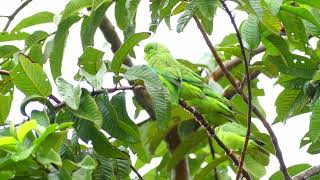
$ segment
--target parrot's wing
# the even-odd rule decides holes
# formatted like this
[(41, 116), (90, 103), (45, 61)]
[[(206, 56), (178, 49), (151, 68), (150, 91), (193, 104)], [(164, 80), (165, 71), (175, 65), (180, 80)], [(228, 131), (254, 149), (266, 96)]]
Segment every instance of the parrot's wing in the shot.
[[(243, 137), (247, 137), (246, 136), (247, 129), (245, 127), (238, 123), (233, 122), (231, 123), (227, 123), (221, 126), (221, 130), (229, 132), (235, 133)], [(262, 142), (258, 140), (252, 135), (250, 135), (250, 139), (254, 141), (255, 143), (259, 145), (263, 145), (263, 142)], [(258, 142), (260, 143), (257, 143)]]
[(172, 103), (177, 104), (178, 104), (179, 100), (179, 94), (180, 90), (179, 86), (175, 86), (177, 85), (171, 83), (170, 81), (163, 77), (164, 76), (159, 75), (160, 78), (163, 83), (166, 87), (170, 93), (170, 99)]

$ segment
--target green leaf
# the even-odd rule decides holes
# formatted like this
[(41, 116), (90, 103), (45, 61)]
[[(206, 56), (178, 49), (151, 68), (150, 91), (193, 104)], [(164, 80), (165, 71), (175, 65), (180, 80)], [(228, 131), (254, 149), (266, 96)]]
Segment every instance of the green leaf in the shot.
[(151, 22), (149, 26), (149, 31), (156, 32), (157, 29), (159, 24), (160, 24), (160, 18), (159, 20), (160, 16), (159, 11), (162, 1), (160, 0), (155, 0), (150, 4), (149, 9), (151, 12)]
[(24, 123), (18, 128), (17, 133), (17, 139), (22, 143), (23, 143), (26, 136), (29, 132), (35, 128), (36, 128), (37, 124), (38, 123), (34, 120), (29, 120), (31, 121), (28, 121)]
[(80, 17), (78, 16), (70, 16), (70, 17), (60, 22), (54, 38), (54, 42), (52, 51), (50, 55), (50, 66), (52, 75), (54, 80), (58, 77), (61, 76), (61, 70), (63, 57), (66, 40), (68, 36), (68, 30), (72, 25), (80, 20)]
[(35, 62), (41, 65), (45, 64), (46, 60), (44, 58), (43, 51), (42, 53), (42, 48), (43, 44), (41, 43), (37, 43), (39, 44), (34, 44), (30, 49), (28, 56), (32, 61), (33, 62)]
[(114, 173), (114, 177), (115, 175), (116, 179), (124, 179), (129, 178), (129, 175), (131, 170), (130, 165), (131, 163), (129, 159), (128, 160), (126, 159), (113, 159), (112, 163), (113, 165)]
[(10, 75), (14, 84), (15, 84), (18, 89), (28, 96), (35, 95), (39, 95), (47, 97), (51, 94), (51, 85), (46, 74), (43, 70), (41, 66), (39, 64), (35, 64), (33, 63), (23, 55), (19, 55), (19, 64), (14, 67), (14, 68), (10, 73)]
[(93, 141), (92, 142), (93, 148), (95, 152), (104, 157), (116, 158), (127, 159), (130, 157), (123, 153), (111, 144), (106, 136), (100, 131), (96, 128), (92, 122), (80, 119), (79, 118), (77, 124), (75, 128), (76, 129), (79, 136), (84, 142), (88, 143), (89, 140)]
[(297, 16), (286, 11), (280, 11), (280, 13), (279, 14), (281, 19), (290, 43), (291, 43), (298, 49), (305, 52), (310, 48), (308, 43), (308, 39), (304, 26), (301, 26), (302, 23), (303, 25), (303, 21)]
[(139, 66), (135, 66), (129, 69), (125, 74), (125, 78), (129, 80), (130, 81), (140, 79), (144, 81), (146, 89), (150, 94), (152, 99), (152, 103), (156, 118), (159, 121), (160, 127), (164, 127), (170, 115), (170, 105), (169, 94), (166, 88), (155, 72), (147, 66), (143, 65)]
[(42, 11), (44, 12), (39, 12), (21, 20), (13, 29), (12, 32), (16, 32), (21, 30), (22, 29), (32, 26), (46, 23), (50, 23), (53, 22), (54, 14), (50, 12), (46, 11)]
[(320, 10), (320, 1), (318, 0), (311, 0), (313, 1), (307, 0), (295, 0), (295, 2), (297, 2), (309, 5), (309, 6), (319, 8)]
[(320, 135), (319, 127), (320, 123), (320, 101), (318, 100), (315, 104), (313, 108), (311, 117), (309, 127), (309, 133), (310, 142), (311, 140), (314, 144), (319, 139)]
[(80, 33), (81, 35), (81, 40), (83, 49), (84, 48), (88, 46), (93, 46), (94, 44), (94, 37), (95, 33), (101, 22), (103, 17), (104, 17), (105, 13), (108, 8), (112, 3), (113, 2), (108, 0), (97, 8), (97, 9), (92, 11), (89, 17), (85, 17), (82, 24)]
[(127, 27), (128, 21), (128, 20), (126, 16), (126, 2), (128, 1), (124, 0), (117, 0), (115, 3), (115, 17), (117, 25), (121, 30), (123, 30)]
[(87, 47), (79, 59), (79, 66), (87, 72), (93, 75), (97, 74), (97, 73), (100, 69), (102, 64), (102, 60), (104, 53), (104, 52), (99, 50), (92, 47)]
[[(312, 166), (308, 164), (296, 164), (298, 165), (294, 165), (290, 167), (288, 167), (288, 171), (291, 176), (297, 175), (299, 173), (305, 170), (310, 168)], [(276, 172), (268, 179), (271, 180), (282, 180), (283, 178), (283, 176), (280, 170)]]
[(186, 8), (183, 14), (179, 17), (177, 25), (176, 30), (178, 33), (183, 32), (184, 29), (189, 22), (193, 16), (195, 12), (197, 7), (196, 5), (196, 1), (191, 1), (186, 7)]
[(307, 81), (307, 79), (302, 78), (288, 75), (282, 74), (278, 77), (277, 83), (286, 88), (291, 89), (301, 89), (305, 86), (304, 85)]
[(67, 105), (71, 108), (75, 110), (78, 110), (80, 102), (81, 92), (80, 86), (78, 85), (74, 87), (74, 86), (65, 80), (61, 77), (58, 77), (56, 81), (57, 86), (59, 94), (60, 94)]
[(287, 6), (283, 6), (282, 5), (281, 10), (286, 11), (295, 15), (301, 18), (306, 20), (307, 21), (308, 21), (317, 27), (320, 28), (320, 24), (307, 9), (300, 7)]
[(253, 49), (257, 47), (260, 43), (261, 37), (260, 38), (259, 27), (259, 20), (257, 16), (253, 15), (249, 15), (248, 19), (243, 22), (245, 23), (242, 24), (240, 29), (242, 37), (245, 43), (246, 47), (250, 48), (248, 49)]
[(77, 13), (81, 10), (85, 8), (90, 7), (92, 5), (92, 1), (84, 0), (70, 0), (69, 3), (67, 3), (64, 10), (62, 14), (61, 21), (72, 15), (76, 14)]
[(95, 97), (95, 100), (103, 117), (104, 121), (102, 127), (105, 131), (113, 137), (118, 139), (127, 143), (134, 143), (139, 141), (140, 139), (139, 134), (136, 129), (133, 129), (124, 122), (120, 121), (116, 111), (112, 104), (110, 102), (107, 95), (102, 94)]
[(85, 78), (89, 84), (93, 86), (93, 88), (98, 89), (102, 89), (102, 86), (105, 74), (106, 74), (107, 70), (105, 65), (102, 65), (99, 70), (95, 75), (93, 75), (87, 72), (83, 69), (81, 67), (79, 74), (85, 77)]
[(35, 44), (39, 43), (39, 42), (44, 40), (48, 37), (48, 33), (44, 31), (35, 31), (34, 33), (29, 36), (28, 37), (25, 41), (25, 47), (28, 48), (34, 45)]
[(96, 154), (94, 154), (94, 158), (98, 161), (97, 166), (92, 175), (94, 179), (99, 179), (112, 180), (113, 174), (114, 169), (113, 168), (112, 159), (103, 157), (103, 156)]
[(11, 145), (16, 145), (17, 143), (17, 139), (13, 137), (11, 137), (1, 136), (0, 139), (0, 147), (3, 148), (4, 146)]
[(92, 178), (92, 170), (89, 170), (81, 168), (72, 173), (72, 179), (77, 180), (75, 179), (80, 179), (91, 180)]
[(33, 110), (31, 113), (31, 119), (32, 119), (36, 120), (39, 125), (45, 127), (49, 126), (50, 122), (49, 118), (46, 112), (44, 111)]
[(42, 164), (49, 165), (52, 163), (58, 165), (58, 166), (62, 166), (62, 161), (60, 157), (59, 153), (58, 153), (52, 149), (50, 151), (45, 154), (38, 153), (37, 157), (36, 157), (38, 161), (42, 163)]
[(195, 175), (193, 179), (196, 180), (200, 180), (204, 177), (205, 177), (210, 173), (211, 173), (213, 169), (214, 169), (220, 164), (229, 159), (228, 158), (227, 156), (223, 156), (221, 157), (216, 159), (212, 161), (203, 168), (196, 174)]
[(87, 90), (83, 90), (81, 95), (80, 104), (78, 110), (75, 110), (73, 111), (74, 115), (80, 118), (90, 121), (95, 124), (95, 126), (99, 127), (100, 128), (102, 126), (103, 120), (102, 116), (99, 110), (97, 105), (94, 100), (91, 96), (90, 94)]
[(284, 89), (279, 95), (277, 98), (275, 103), (276, 107), (277, 116), (274, 123), (280, 122), (284, 122), (289, 118), (296, 113), (301, 112), (305, 106), (308, 100), (303, 91), (304, 90), (296, 90), (288, 89)]
[(4, 58), (3, 59), (12, 57), (13, 55), (19, 51), (19, 48), (15, 47), (17, 46), (9, 45), (2, 45), (4, 46), (0, 46), (0, 58)]
[(13, 33), (5, 32), (0, 32), (0, 42), (10, 41), (21, 40), (25, 40), (29, 35), (28, 33), (24, 32), (17, 32)]
[(91, 170), (96, 169), (94, 168), (98, 165), (97, 164), (93, 158), (91, 156), (87, 155), (80, 161), (82, 162), (77, 163), (78, 166), (84, 169)]
[(120, 69), (121, 66), (125, 58), (128, 54), (133, 48), (135, 46), (141, 41), (150, 37), (151, 33), (143, 32), (142, 33), (138, 33), (131, 36), (124, 42), (122, 46), (118, 49), (114, 55), (111, 65), (111, 70), (117, 74), (119, 73)]
[(1, 103), (0, 110), (0, 125), (4, 125), (9, 114), (12, 100), (13, 99), (12, 95), (6, 95), (0, 94), (0, 105)]

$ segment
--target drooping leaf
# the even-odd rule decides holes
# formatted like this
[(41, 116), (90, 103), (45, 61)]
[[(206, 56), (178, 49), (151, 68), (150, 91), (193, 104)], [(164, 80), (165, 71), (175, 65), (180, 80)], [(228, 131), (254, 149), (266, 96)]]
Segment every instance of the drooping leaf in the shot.
[(279, 95), (275, 103), (276, 106), (277, 116), (274, 123), (279, 122), (284, 122), (293, 115), (298, 112), (302, 111), (306, 104), (308, 100), (303, 91), (302, 90), (298, 90), (284, 89)]
[(92, 5), (92, 1), (84, 0), (70, 0), (66, 5), (63, 12), (61, 19), (61, 21), (67, 18), (72, 15), (76, 14), (78, 12), (83, 9), (91, 6)]
[(79, 66), (87, 72), (93, 75), (97, 74), (97, 73), (100, 69), (102, 64), (102, 60), (104, 53), (104, 52), (99, 50), (92, 47), (87, 47), (82, 54), (79, 59)]
[(107, 0), (109, 1), (106, 1), (95, 10), (92, 11), (89, 17), (85, 17), (83, 21), (80, 33), (81, 35), (81, 40), (83, 49), (88, 46), (93, 46), (94, 44), (94, 36), (96, 31), (99, 26), (102, 19), (105, 14), (106, 10), (108, 9), (112, 2), (112, 1)]
[(179, 17), (177, 25), (176, 30), (178, 33), (182, 32), (189, 22), (194, 14), (196, 10), (197, 6), (196, 7), (196, 3), (195, 1), (191, 1), (186, 7), (186, 8), (183, 14)]
[(19, 51), (19, 48), (15, 47), (17, 46), (9, 45), (2, 45), (4, 46), (0, 46), (0, 58), (10, 58), (14, 54)]
[(50, 95), (51, 93), (51, 85), (47, 77), (45, 72), (43, 71), (41, 66), (38, 64), (32, 63), (28, 58), (23, 55), (19, 55), (19, 64), (15, 66), (15, 68), (10, 72), (10, 76), (11, 76), (13, 82), (16, 86), (19, 89), (25, 94), (28, 96), (35, 95), (40, 95), (46, 97)]
[(79, 108), (81, 93), (80, 85), (74, 86), (65, 80), (61, 77), (58, 77), (56, 81), (57, 86), (59, 94), (61, 95), (67, 105), (71, 108), (75, 110), (76, 110)]
[(22, 115), (27, 116), (28, 116), (25, 110), (27, 105), (32, 102), (38, 102), (44, 105), (49, 109), (47, 110), (53, 112), (55, 108), (54, 107), (50, 101), (45, 97), (37, 95), (33, 95), (26, 97), (22, 102), (20, 107), (20, 111)]
[(12, 95), (6, 95), (0, 94), (0, 105), (1, 103), (0, 110), (0, 124), (3, 125), (4, 125), (9, 114), (12, 100)]
[(52, 51), (50, 55), (50, 67), (53, 78), (54, 79), (55, 79), (60, 76), (61, 76), (61, 70), (63, 57), (65, 44), (66, 44), (66, 40), (68, 36), (68, 30), (72, 25), (80, 20), (80, 17), (78, 16), (69, 16), (71, 17), (65, 19), (60, 22), (54, 38), (54, 42)]
[(318, 100), (315, 104), (312, 111), (311, 119), (310, 120), (309, 131), (308, 135), (309, 133), (310, 142), (311, 140), (314, 144), (319, 139), (320, 135), (319, 129), (320, 121), (320, 101)]
[(162, 83), (157, 74), (148, 67), (148, 66), (143, 65), (141, 66), (135, 66), (129, 69), (125, 74), (125, 78), (129, 80), (135, 80), (140, 79), (144, 81), (147, 90), (150, 94), (151, 95), (153, 108), (157, 119), (159, 122), (160, 126), (165, 126), (167, 119), (168, 121), (170, 110), (169, 95), (167, 90)]
[(22, 29), (36, 25), (47, 23), (49, 23), (53, 22), (53, 20), (54, 14), (50, 12), (46, 11), (42, 11), (44, 12), (39, 12), (21, 20), (13, 29), (12, 31), (15, 32), (20, 31)]
[(118, 74), (121, 66), (125, 58), (128, 54), (133, 48), (135, 46), (141, 41), (150, 37), (151, 34), (146, 32), (141, 32), (143, 33), (138, 33), (131, 36), (124, 42), (122, 46), (118, 49), (114, 55), (111, 65), (111, 70), (116, 73)]
[(257, 47), (259, 45), (260, 41), (259, 26), (259, 20), (257, 16), (253, 15), (249, 15), (248, 19), (242, 24), (240, 29), (242, 37), (246, 45), (249, 49), (253, 49)]
[(86, 90), (82, 90), (82, 91), (79, 108), (78, 109), (73, 111), (74, 115), (78, 117), (92, 122), (93, 123), (99, 128), (101, 127), (103, 123), (103, 119), (101, 114), (99, 110), (97, 105), (94, 100), (91, 96), (89, 92)]

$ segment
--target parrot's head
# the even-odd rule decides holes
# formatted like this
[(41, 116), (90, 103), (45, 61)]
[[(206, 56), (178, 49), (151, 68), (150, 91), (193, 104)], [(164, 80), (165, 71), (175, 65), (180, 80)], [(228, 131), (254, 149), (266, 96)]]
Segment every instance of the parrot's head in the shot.
[(159, 43), (153, 42), (151, 43), (147, 43), (149, 44), (145, 45), (144, 49), (145, 55), (145, 59), (148, 61), (151, 56), (157, 54), (167, 52), (169, 52), (168, 48), (161, 44)]

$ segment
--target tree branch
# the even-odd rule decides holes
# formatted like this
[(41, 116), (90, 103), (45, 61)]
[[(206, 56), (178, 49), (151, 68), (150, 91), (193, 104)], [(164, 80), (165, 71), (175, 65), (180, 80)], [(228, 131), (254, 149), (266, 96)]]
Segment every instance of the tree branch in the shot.
[(17, 8), (10, 16), (5, 16), (9, 19), (8, 20), (3, 30), (3, 31), (7, 31), (8, 28), (11, 23), (17, 14), (25, 7), (30, 3), (31, 3), (32, 0), (27, 0)]
[[(248, 103), (248, 98), (239, 87), (234, 79), (228, 70), (225, 68), (223, 63), (217, 52), (213, 46), (213, 45), (205, 32), (203, 27), (199, 21), (196, 21), (197, 25), (206, 43), (215, 59), (217, 63), (220, 67), (224, 74), (231, 84), (246, 103)], [(275, 149), (276, 156), (279, 162), (280, 166), (280, 168), (286, 179), (287, 180), (291, 179), (287, 171), (286, 165), (285, 165), (280, 147), (277, 139), (275, 134), (270, 125), (265, 118), (259, 111), (255, 106), (251, 106), (253, 111), (261, 121), (264, 126), (267, 130), (270, 136)]]
[[(210, 126), (209, 124), (199, 112), (194, 108), (187, 105), (187, 103), (181, 100), (179, 100), (179, 102), (180, 106), (189, 112), (194, 116), (196, 121), (207, 131), (208, 135), (214, 139), (217, 143), (226, 153), (234, 163), (237, 166), (239, 166), (239, 162), (237, 157), (234, 154), (216, 135), (214, 131)], [(244, 170), (243, 169), (242, 173), (247, 180), (251, 179), (250, 175)]]
[[(215, 152), (212, 142), (211, 138), (208, 134), (208, 143), (210, 148), (210, 152), (213, 160), (215, 160)], [(215, 180), (218, 180), (217, 168), (215, 166), (214, 170)]]
[(320, 174), (320, 165), (319, 165), (312, 167), (300, 173), (292, 178), (292, 180), (306, 180), (312, 177), (313, 176)]
[(244, 47), (241, 35), (237, 26), (234, 18), (231, 12), (228, 7), (223, 0), (220, 0), (224, 8), (228, 15), (236, 33), (237, 38), (240, 45), (241, 52), (244, 62), (245, 74), (245, 78), (247, 83), (248, 103), (247, 122), (247, 128), (245, 140), (240, 157), (240, 160), (237, 173), (236, 176), (236, 180), (238, 180), (241, 174), (241, 173), (245, 159), (247, 149), (251, 133), (251, 128), (252, 124), (251, 120), (252, 112), (252, 101), (251, 82), (251, 78), (249, 72), (249, 68), (250, 64), (249, 60), (246, 55), (245, 51), (245, 47)]
[[(232, 69), (242, 63), (242, 60), (239, 58), (233, 58), (235, 59), (228, 60), (223, 63), (225, 68), (230, 71)], [(210, 78), (216, 81), (220, 80), (224, 75), (224, 74), (221, 68), (218, 65), (214, 71), (209, 78)], [(261, 45), (259, 46), (251, 52), (252, 56), (258, 55), (259, 54), (265, 51), (265, 47)]]
[(0, 75), (2, 75), (9, 76), (10, 74), (10, 72), (5, 70), (0, 70)]
[(133, 171), (138, 177), (140, 180), (143, 180), (143, 178), (135, 168), (131, 165), (130, 166), (130, 167)]

